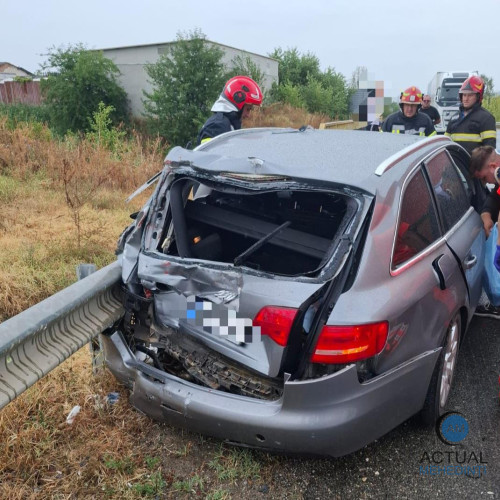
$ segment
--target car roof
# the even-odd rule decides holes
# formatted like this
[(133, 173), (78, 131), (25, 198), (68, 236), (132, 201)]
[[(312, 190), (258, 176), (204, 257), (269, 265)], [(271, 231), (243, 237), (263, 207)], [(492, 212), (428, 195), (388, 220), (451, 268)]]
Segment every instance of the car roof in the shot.
[(339, 183), (353, 186), (373, 192), (369, 184), (377, 184), (384, 169), (396, 164), (399, 158), (404, 159), (412, 156), (421, 144), (426, 150), (432, 141), (421, 137), (402, 134), (381, 133), (368, 131), (346, 130), (287, 129), (270, 128), (266, 129), (245, 129), (220, 135), (193, 151), (189, 151), (182, 148), (174, 148), (166, 158), (172, 162), (188, 162), (195, 167), (215, 172), (228, 171), (242, 173), (249, 173), (285, 175), (297, 178)]

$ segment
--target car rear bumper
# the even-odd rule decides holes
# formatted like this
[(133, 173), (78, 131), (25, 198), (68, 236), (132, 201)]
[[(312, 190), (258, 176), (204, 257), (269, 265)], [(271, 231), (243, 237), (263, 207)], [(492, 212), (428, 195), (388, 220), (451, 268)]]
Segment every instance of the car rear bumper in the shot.
[(166, 373), (137, 360), (126, 344), (120, 331), (110, 336), (101, 335), (107, 364), (114, 375), (132, 390), (130, 401), (134, 407), (156, 420), (183, 427), (237, 444), (290, 453), (301, 453), (340, 456), (353, 452), (383, 435), (417, 412), (422, 408), (434, 366), (440, 349), (427, 352), (365, 383), (359, 383), (355, 366), (351, 365), (334, 374), (313, 380), (285, 382), (283, 397), (276, 401), (264, 401), (217, 391), (191, 383)]

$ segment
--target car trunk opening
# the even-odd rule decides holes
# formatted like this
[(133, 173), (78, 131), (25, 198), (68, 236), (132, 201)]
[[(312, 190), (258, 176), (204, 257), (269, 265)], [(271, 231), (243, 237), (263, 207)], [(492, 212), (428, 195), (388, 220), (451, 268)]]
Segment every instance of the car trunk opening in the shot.
[(316, 190), (298, 190), (288, 189), (261, 191), (244, 190), (226, 187), (213, 188), (188, 179), (181, 179), (173, 184), (170, 190), (170, 200), (172, 227), (167, 227), (159, 241), (158, 250), (169, 255), (227, 263), (283, 276), (316, 275), (324, 263), (339, 231), (344, 228), (349, 198), (335, 193)]
[(145, 229), (142, 249), (138, 259), (137, 276), (151, 302), (141, 301), (136, 297), (142, 293), (136, 286), (131, 299), (132, 319), (125, 328), (130, 345), (156, 367), (190, 381), (210, 388), (262, 399), (275, 399), (281, 396), (286, 373), (293, 373), (313, 328), (320, 303), (339, 275), (350, 271), (344, 265), (367, 209), (364, 195), (337, 187), (329, 189), (291, 181), (255, 182), (214, 179), (174, 174), (158, 188)]

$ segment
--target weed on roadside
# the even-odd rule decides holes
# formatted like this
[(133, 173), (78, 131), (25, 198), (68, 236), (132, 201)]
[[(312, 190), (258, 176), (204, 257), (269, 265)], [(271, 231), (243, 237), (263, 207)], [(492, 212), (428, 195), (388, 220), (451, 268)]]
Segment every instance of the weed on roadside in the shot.
[(130, 457), (126, 457), (122, 459), (117, 459), (110, 455), (106, 455), (103, 457), (104, 465), (108, 468), (121, 473), (128, 474), (133, 474), (135, 467), (134, 463)]
[(161, 471), (156, 471), (145, 477), (142, 482), (139, 482), (132, 485), (132, 489), (140, 495), (145, 496), (151, 497), (160, 494), (165, 489), (166, 483), (162, 476)]
[(211, 469), (215, 471), (219, 480), (222, 481), (234, 482), (239, 479), (260, 479), (260, 463), (253, 457), (253, 452), (247, 449), (238, 449), (234, 448), (228, 449), (221, 445), (216, 455), (208, 464)]
[(172, 484), (172, 488), (174, 492), (180, 493), (197, 494), (203, 492), (204, 482), (201, 476), (196, 474), (191, 477), (187, 479), (183, 480), (174, 481)]
[(206, 495), (205, 500), (230, 500), (231, 496), (230, 492), (226, 490), (219, 489), (211, 492)]

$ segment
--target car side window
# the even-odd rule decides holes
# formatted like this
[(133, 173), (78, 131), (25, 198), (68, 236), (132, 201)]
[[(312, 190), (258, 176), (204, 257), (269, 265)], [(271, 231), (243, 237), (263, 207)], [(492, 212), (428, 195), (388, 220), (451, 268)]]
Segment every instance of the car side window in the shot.
[(470, 206), (469, 197), (467, 193), (467, 183), (463, 175), (457, 168), (447, 153), (443, 150), (426, 163), (426, 170), (433, 188), (444, 232), (448, 232), (455, 223), (463, 216)]
[(476, 210), (480, 210), (482, 206), (474, 206), (476, 201), (475, 196), (476, 190), (478, 187), (478, 181), (471, 177), (469, 172), (470, 156), (464, 151), (458, 147), (454, 146), (448, 148), (448, 153), (457, 167), (460, 175), (464, 182), (464, 186), (469, 200), (471, 204)]
[(428, 186), (421, 169), (418, 169), (409, 182), (404, 191), (400, 208), (400, 213), (392, 264), (393, 268), (397, 267), (425, 249), (440, 237), (439, 226), (437, 216)]

